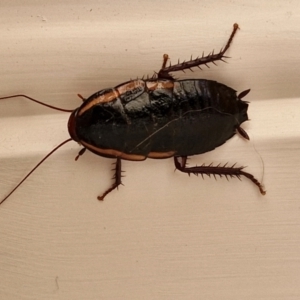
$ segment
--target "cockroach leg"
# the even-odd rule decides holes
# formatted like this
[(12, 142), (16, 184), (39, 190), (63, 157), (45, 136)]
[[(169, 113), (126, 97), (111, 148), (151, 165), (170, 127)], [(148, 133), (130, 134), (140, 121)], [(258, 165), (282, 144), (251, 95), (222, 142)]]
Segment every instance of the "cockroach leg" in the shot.
[(77, 94), (77, 95), (81, 100), (82, 98), (83, 103), (86, 99), (80, 94)]
[(97, 197), (99, 201), (100, 199), (102, 202), (107, 194), (108, 194), (115, 189), (118, 188), (119, 185), (122, 184), (121, 179), (122, 175), (120, 174), (122, 173), (121, 166), (121, 159), (119, 158), (117, 158), (115, 165), (115, 174), (113, 178), (115, 181), (110, 188), (105, 191), (102, 195)]
[(77, 156), (75, 157), (75, 161), (77, 161), (80, 156), (81, 156), (85, 153), (86, 149), (87, 148), (82, 148), (79, 152)]
[(168, 54), (164, 54), (163, 57), (163, 61), (161, 69), (165, 69), (166, 67), (167, 62), (169, 58)]
[(251, 174), (243, 171), (244, 167), (235, 167), (235, 165), (231, 166), (232, 167), (227, 167), (226, 164), (224, 166), (220, 166), (220, 164), (216, 166), (209, 165), (207, 166), (204, 165), (192, 167), (186, 167), (186, 161), (187, 157), (185, 156), (180, 158), (182, 158), (181, 164), (180, 161), (179, 163), (178, 157), (174, 157), (174, 161), (176, 169), (180, 170), (180, 171), (188, 174), (203, 175), (209, 175), (207, 176), (213, 175), (214, 177), (218, 176), (222, 177), (223, 174), (228, 180), (228, 177), (237, 177), (239, 180), (241, 176), (244, 176), (251, 180), (255, 185), (257, 185), (262, 195), (265, 195), (266, 193), (261, 183)]
[(231, 34), (225, 46), (219, 53), (215, 54), (213, 52), (206, 56), (198, 57), (195, 59), (191, 59), (191, 60), (166, 67), (166, 63), (168, 58), (169, 57), (164, 55), (164, 59), (163, 64), (161, 69), (158, 73), (158, 78), (163, 78), (167, 79), (172, 77), (169, 73), (171, 72), (182, 71), (186, 69), (190, 69), (194, 67), (198, 67), (201, 65), (206, 65), (209, 63), (213, 63), (216, 61), (220, 61), (218, 60), (224, 61), (225, 56), (224, 55), (227, 50), (228, 50), (235, 35), (239, 27), (237, 23), (233, 24), (233, 29)]

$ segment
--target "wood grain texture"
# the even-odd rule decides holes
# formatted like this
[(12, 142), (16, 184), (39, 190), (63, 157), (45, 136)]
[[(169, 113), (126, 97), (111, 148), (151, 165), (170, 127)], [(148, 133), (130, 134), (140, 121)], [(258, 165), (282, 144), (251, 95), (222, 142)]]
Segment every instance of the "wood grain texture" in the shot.
[[(300, 25), (300, 7), (298, 1), (243, 1), (106, 1), (47, 1), (1, 1), (0, 22), (0, 75), (1, 81), (0, 96), (24, 93), (58, 106), (74, 108), (80, 104), (79, 93), (86, 97), (99, 90), (159, 70), (163, 53), (168, 53), (173, 62), (219, 49), (224, 45), (234, 22), (239, 23), (241, 27), (229, 52), (228, 64), (221, 63), (206, 70), (176, 74), (182, 78), (204, 78), (216, 80), (241, 91), (251, 87), (249, 114), (251, 121), (243, 126), (252, 139), (249, 143), (236, 136), (217, 150), (191, 159), (190, 164), (229, 162), (247, 166), (247, 170), (260, 178), (264, 176), (267, 195), (263, 197), (252, 183), (246, 180), (204, 179), (175, 172), (172, 160), (149, 160), (140, 163), (124, 161), (124, 185), (108, 196), (103, 203), (95, 199), (110, 183), (112, 161), (87, 153), (75, 163), (74, 159), (80, 148), (76, 143), (70, 143), (55, 154), (36, 171), (0, 209), (0, 299), (222, 299), (291, 300), (300, 298), (300, 99), (299, 71)], [(47, 153), (68, 136), (66, 125), (68, 114), (51, 111), (22, 99), (0, 101), (0, 198), (5, 196), (26, 173)]]

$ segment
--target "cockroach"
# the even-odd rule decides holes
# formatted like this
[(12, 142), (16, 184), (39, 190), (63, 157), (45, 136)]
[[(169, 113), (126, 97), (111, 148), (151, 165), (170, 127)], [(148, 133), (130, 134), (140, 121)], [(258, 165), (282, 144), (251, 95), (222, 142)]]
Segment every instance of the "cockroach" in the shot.
[(196, 79), (176, 80), (170, 73), (202, 66), (229, 58), (224, 55), (229, 48), (236, 33), (239, 28), (238, 24), (234, 24), (232, 32), (224, 48), (218, 53), (213, 52), (187, 61), (167, 66), (168, 54), (164, 55), (161, 69), (151, 77), (128, 81), (113, 88), (103, 89), (86, 99), (79, 95), (83, 101), (82, 105), (74, 110), (61, 109), (47, 104), (22, 94), (0, 98), (1, 100), (10, 98), (23, 97), (42, 105), (65, 112), (71, 112), (68, 123), (68, 130), (71, 137), (60, 144), (41, 160), (0, 203), (1, 204), (33, 173), (35, 169), (60, 147), (72, 140), (83, 146), (75, 160), (84, 153), (86, 149), (97, 155), (116, 160), (114, 172), (113, 183), (98, 199), (103, 200), (105, 196), (118, 187), (121, 183), (121, 160), (142, 161), (147, 158), (160, 159), (173, 157), (176, 169), (187, 174), (195, 174), (231, 177), (248, 177), (259, 189), (261, 194), (266, 194), (262, 184), (251, 174), (244, 171), (244, 167), (221, 165), (206, 165), (187, 167), (186, 163), (188, 156), (200, 154), (210, 151), (223, 144), (237, 132), (245, 139), (250, 139), (240, 124), (248, 120), (247, 110), (249, 104), (242, 100), (251, 90), (246, 90), (237, 95), (236, 91), (230, 87), (212, 80)]

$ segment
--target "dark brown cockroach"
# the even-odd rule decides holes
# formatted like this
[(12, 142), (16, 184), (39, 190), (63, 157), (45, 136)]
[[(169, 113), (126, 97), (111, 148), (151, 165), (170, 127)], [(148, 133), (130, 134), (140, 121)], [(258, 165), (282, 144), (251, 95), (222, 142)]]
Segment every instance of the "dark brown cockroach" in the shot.
[(103, 200), (105, 196), (121, 184), (121, 160), (141, 161), (150, 158), (160, 159), (173, 157), (176, 169), (189, 174), (195, 174), (231, 177), (248, 177), (259, 189), (261, 194), (265, 194), (263, 186), (253, 175), (244, 171), (244, 167), (229, 166), (223, 165), (186, 167), (187, 156), (204, 153), (210, 151), (223, 144), (237, 132), (245, 139), (249, 139), (247, 133), (241, 128), (241, 124), (248, 120), (247, 112), (248, 103), (242, 100), (250, 90), (245, 91), (237, 95), (235, 90), (223, 84), (211, 80), (197, 79), (175, 80), (171, 73), (224, 60), (227, 51), (239, 26), (234, 24), (232, 32), (224, 48), (218, 53), (214, 53), (184, 62), (167, 66), (168, 55), (164, 54), (162, 68), (152, 78), (131, 80), (112, 88), (102, 90), (85, 99), (80, 96), (83, 100), (83, 104), (75, 110), (67, 110), (54, 107), (41, 102), (25, 95), (16, 95), (0, 98), (5, 99), (19, 97), (24, 97), (39, 104), (55, 109), (71, 113), (68, 123), (68, 129), (71, 138), (63, 142), (42, 159), (0, 203), (1, 204), (31, 175), (34, 170), (54, 152), (63, 145), (72, 140), (76, 141), (84, 147), (79, 153), (75, 160), (87, 149), (99, 156), (116, 159), (114, 182), (98, 199)]

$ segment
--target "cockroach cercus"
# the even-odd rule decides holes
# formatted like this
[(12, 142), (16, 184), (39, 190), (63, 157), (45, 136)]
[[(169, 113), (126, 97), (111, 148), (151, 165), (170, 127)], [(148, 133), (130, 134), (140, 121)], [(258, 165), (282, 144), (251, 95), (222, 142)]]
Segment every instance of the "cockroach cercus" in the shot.
[(245, 139), (249, 139), (247, 133), (242, 129), (241, 124), (248, 120), (247, 111), (249, 104), (241, 99), (248, 94), (250, 90), (246, 90), (237, 95), (235, 90), (225, 85), (212, 80), (198, 79), (177, 80), (170, 73), (198, 67), (224, 60), (226, 52), (230, 46), (234, 36), (239, 28), (238, 24), (234, 24), (232, 32), (224, 48), (218, 53), (213, 52), (206, 56), (201, 57), (173, 65), (167, 65), (168, 55), (163, 55), (163, 63), (160, 71), (150, 78), (133, 80), (123, 83), (113, 88), (104, 89), (85, 99), (79, 95), (83, 99), (83, 104), (74, 110), (61, 109), (41, 102), (25, 95), (16, 95), (0, 98), (1, 100), (10, 98), (23, 97), (42, 105), (55, 109), (71, 113), (68, 123), (70, 138), (60, 144), (38, 163), (0, 203), (1, 204), (31, 175), (34, 170), (54, 152), (63, 145), (72, 140), (76, 141), (83, 146), (76, 159), (87, 149), (97, 155), (116, 160), (113, 185), (97, 198), (102, 201), (105, 196), (121, 184), (121, 160), (141, 161), (147, 158), (161, 159), (173, 157), (176, 169), (188, 174), (195, 174), (231, 177), (248, 177), (259, 189), (262, 194), (266, 194), (262, 184), (251, 174), (244, 171), (244, 167), (221, 165), (205, 165), (190, 167), (186, 165), (187, 157), (210, 151), (223, 144), (237, 132)]

